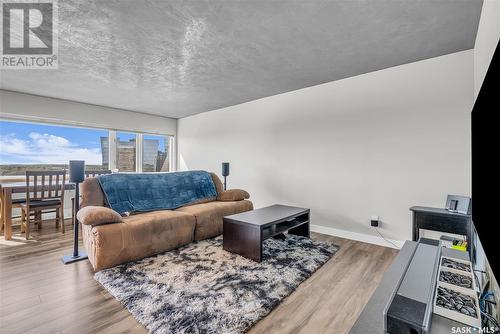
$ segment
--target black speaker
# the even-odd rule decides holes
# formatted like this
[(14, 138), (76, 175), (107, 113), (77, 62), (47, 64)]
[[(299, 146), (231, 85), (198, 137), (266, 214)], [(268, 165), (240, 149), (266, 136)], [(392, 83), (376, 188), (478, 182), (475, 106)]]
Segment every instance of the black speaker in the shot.
[(85, 161), (75, 160), (70, 160), (69, 163), (69, 181), (72, 183), (80, 183), (84, 181), (85, 175)]
[(223, 162), (222, 165), (222, 176), (225, 176), (223, 177), (229, 176), (230, 172), (230, 166), (229, 162)]

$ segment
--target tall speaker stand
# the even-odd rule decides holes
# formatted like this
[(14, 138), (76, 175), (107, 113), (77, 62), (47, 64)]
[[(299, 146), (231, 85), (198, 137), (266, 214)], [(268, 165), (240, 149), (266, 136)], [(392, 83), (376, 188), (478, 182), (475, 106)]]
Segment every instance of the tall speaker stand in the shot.
[(79, 252), (78, 248), (79, 232), (79, 223), (76, 215), (79, 209), (79, 183), (75, 183), (75, 195), (74, 208), (75, 216), (73, 217), (74, 231), (74, 236), (73, 255), (64, 255), (61, 259), (64, 264), (68, 264), (89, 258), (88, 257), (86, 252)]

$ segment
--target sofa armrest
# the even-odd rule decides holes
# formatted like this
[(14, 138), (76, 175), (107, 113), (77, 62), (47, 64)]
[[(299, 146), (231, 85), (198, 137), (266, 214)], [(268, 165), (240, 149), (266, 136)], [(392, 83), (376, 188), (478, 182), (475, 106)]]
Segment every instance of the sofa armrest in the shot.
[(119, 213), (111, 209), (106, 207), (96, 206), (86, 206), (78, 211), (77, 216), (78, 221), (85, 225), (90, 225), (94, 226), (98, 225), (116, 223), (122, 223), (123, 220)]
[(217, 199), (219, 201), (239, 201), (244, 200), (250, 198), (250, 196), (248, 192), (244, 190), (240, 189), (231, 189), (229, 190), (223, 191), (218, 194)]

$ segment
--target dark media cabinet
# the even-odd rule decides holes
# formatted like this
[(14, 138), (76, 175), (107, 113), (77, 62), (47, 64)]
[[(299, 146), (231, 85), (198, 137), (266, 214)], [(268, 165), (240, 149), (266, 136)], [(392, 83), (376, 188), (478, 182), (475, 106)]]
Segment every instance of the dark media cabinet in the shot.
[(468, 245), (467, 246), (470, 255), (473, 256), (474, 242), (474, 232), (472, 222), (472, 215), (452, 212), (445, 209), (426, 207), (418, 206), (414, 206), (409, 209), (413, 212), (412, 225), (412, 240), (416, 241), (420, 239), (419, 230), (424, 229), (466, 236)]

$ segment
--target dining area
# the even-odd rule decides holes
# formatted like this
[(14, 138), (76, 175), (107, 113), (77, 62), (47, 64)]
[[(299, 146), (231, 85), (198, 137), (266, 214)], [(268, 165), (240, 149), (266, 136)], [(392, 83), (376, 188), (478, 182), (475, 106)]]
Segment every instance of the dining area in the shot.
[[(24, 175), (0, 178), (0, 230), (6, 241), (13, 240), (14, 234), (14, 224), (19, 225), (20, 229), (16, 235), (16, 239), (30, 240), (34, 226), (38, 230), (42, 228), (44, 221), (54, 220), (56, 229), (63, 234), (67, 231), (64, 222), (65, 218), (75, 218), (74, 205), (76, 200), (74, 196), (75, 184), (68, 181), (68, 173), (66, 169), (59, 170), (39, 171), (26, 170)], [(98, 170), (96, 171), (85, 171), (85, 178), (112, 173), (108, 170)]]

